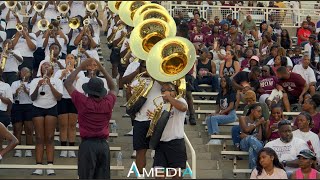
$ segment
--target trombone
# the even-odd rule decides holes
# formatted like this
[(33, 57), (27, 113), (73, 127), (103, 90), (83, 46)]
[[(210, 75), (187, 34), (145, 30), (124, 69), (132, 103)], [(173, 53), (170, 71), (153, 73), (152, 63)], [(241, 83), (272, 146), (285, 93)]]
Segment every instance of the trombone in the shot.
[(44, 11), (45, 7), (45, 5), (41, 2), (39, 1), (35, 3), (33, 7), (33, 8), (36, 12), (41, 13)]
[(66, 2), (60, 2), (58, 6), (58, 10), (60, 14), (61, 12), (62, 16), (66, 16), (66, 15), (68, 12), (70, 8), (69, 4)]
[(86, 9), (89, 13), (90, 11), (90, 13), (92, 17), (93, 13), (95, 13), (98, 8), (98, 4), (96, 2), (90, 1), (89, 2), (88, 1), (86, 5)]
[(51, 29), (52, 28), (54, 27), (51, 27), (49, 21), (46, 19), (40, 19), (37, 24), (38, 29), (41, 31), (47, 31), (45, 30), (49, 29), (49, 25)]
[(69, 23), (68, 24), (71, 29), (78, 29), (80, 26), (80, 20), (78, 18), (74, 17), (73, 17), (69, 20)]

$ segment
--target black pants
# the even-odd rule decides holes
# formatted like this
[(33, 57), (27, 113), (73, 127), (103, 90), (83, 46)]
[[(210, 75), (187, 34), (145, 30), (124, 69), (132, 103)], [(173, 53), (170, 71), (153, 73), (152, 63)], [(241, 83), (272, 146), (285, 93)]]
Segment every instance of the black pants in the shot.
[(32, 72), (34, 65), (34, 58), (32, 57), (23, 57), (23, 63), (18, 67), (19, 71), (24, 67), (26, 67), (30, 69)]
[(99, 138), (89, 138), (87, 139), (82, 139), (82, 141), (79, 148), (78, 167), (78, 173), (79, 179), (110, 179), (110, 151), (109, 146), (106, 140), (107, 139)]
[(8, 83), (10, 85), (10, 87), (13, 82), (18, 80), (18, 73), (16, 72), (4, 72), (2, 75), (4, 82)]

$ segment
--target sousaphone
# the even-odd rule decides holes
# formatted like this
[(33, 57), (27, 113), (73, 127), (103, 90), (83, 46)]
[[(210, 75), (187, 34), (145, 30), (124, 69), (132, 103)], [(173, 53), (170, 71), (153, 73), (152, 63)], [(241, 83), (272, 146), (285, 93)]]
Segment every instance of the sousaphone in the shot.
[(137, 10), (134, 15), (133, 20), (133, 24), (135, 27), (135, 19), (137, 19), (141, 14), (147, 10), (152, 9), (160, 9), (164, 11), (167, 11), (164, 7), (158, 4), (154, 3), (149, 3), (147, 4), (146, 4), (137, 9)]
[(130, 46), (133, 54), (138, 58), (143, 60), (147, 60), (149, 52), (154, 45), (161, 40), (166, 38), (175, 36), (176, 31), (176, 27), (174, 28), (170, 28), (169, 24), (164, 21), (160, 19), (149, 19), (142, 22), (135, 27), (131, 33), (130, 38)]
[(142, 6), (151, 2), (147, 1), (128, 1), (125, 3), (121, 3), (120, 7), (119, 8), (119, 16), (122, 21), (126, 24), (133, 27), (133, 18), (135, 14), (136, 11)]
[(110, 10), (111, 11), (114, 13), (118, 14), (120, 5), (123, 3), (127, 3), (124, 1), (108, 1), (108, 7)]

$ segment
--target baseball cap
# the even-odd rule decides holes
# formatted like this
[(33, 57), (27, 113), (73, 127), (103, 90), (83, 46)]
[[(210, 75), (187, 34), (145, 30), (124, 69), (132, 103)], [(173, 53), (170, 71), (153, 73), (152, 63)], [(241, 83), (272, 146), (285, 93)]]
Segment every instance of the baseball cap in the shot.
[(309, 149), (307, 149), (300, 151), (300, 153), (296, 156), (299, 157), (301, 156), (307, 159), (309, 159), (316, 160), (316, 156), (314, 152)]
[(252, 60), (254, 60), (258, 62), (259, 64), (259, 57), (257, 56), (253, 56), (249, 59)]

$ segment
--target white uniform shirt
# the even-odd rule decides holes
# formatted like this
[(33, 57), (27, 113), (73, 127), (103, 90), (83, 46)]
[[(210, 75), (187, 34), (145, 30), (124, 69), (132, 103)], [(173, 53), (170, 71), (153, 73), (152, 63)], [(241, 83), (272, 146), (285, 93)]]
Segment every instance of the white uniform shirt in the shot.
[(56, 19), (59, 14), (59, 12), (55, 9), (55, 5), (53, 4), (49, 4), (47, 8), (45, 10), (45, 16), (44, 14), (45, 19), (49, 20), (50, 23), (51, 21), (51, 19)]
[(68, 32), (69, 34), (70, 28), (68, 24), (68, 19), (63, 17), (61, 17), (60, 24), (61, 29), (62, 27), (61, 31), (67, 36)]
[[(42, 19), (41, 16), (37, 15), (35, 23), (32, 28), (32, 33), (35, 33), (39, 31), (39, 30), (37, 23), (40, 22), (38, 21)], [(31, 19), (32, 19), (31, 17), (30, 21), (31, 23)], [(34, 10), (33, 12), (35, 12)]]
[[(5, 67), (4, 72), (18, 72), (18, 66), (22, 64), (23, 63), (19, 61), (13, 56), (14, 55), (10, 53), (7, 58), (6, 64)], [(20, 51), (16, 50), (12, 50), (13, 54), (14, 53), (21, 58), (22, 58), (21, 53), (20, 55)]]
[[(37, 48), (36, 46), (36, 49), (34, 51), (30, 49), (27, 44), (26, 39), (22, 38), (24, 37), (22, 36), (21, 35), (18, 41), (18, 42), (14, 48), (15, 50), (19, 50), (20, 52), (23, 57), (33, 57), (33, 54), (34, 52)], [(36, 40), (37, 38), (35, 34), (33, 33), (29, 33), (30, 38), (33, 43), (37, 46), (37, 42)]]
[[(30, 94), (28, 94), (22, 90), (21, 90), (17, 97), (15, 99), (19, 100), (19, 104), (32, 104), (32, 101), (29, 95)], [(13, 95), (15, 94), (17, 89), (19, 88), (21, 84), (21, 80), (17, 80), (12, 83), (11, 88)], [(30, 91), (30, 83), (26, 82), (23, 82), (26, 88), (26, 89)]]
[(315, 74), (312, 68), (310, 67), (309, 67), (306, 69), (303, 68), (302, 64), (297, 64), (299, 65), (295, 65), (292, 72), (296, 73), (301, 75), (304, 80), (305, 80), (307, 84), (310, 84), (312, 82), (316, 82), (316, 79)]
[(75, 46), (74, 43), (74, 42), (76, 38), (79, 34), (82, 29), (84, 28), (80, 27), (80, 31), (79, 30), (79, 29), (70, 29), (70, 31), (73, 30), (72, 33), (72, 37), (69, 43), (70, 46)]
[[(50, 62), (50, 57), (46, 56), (45, 60), (42, 60), (39, 65), (39, 67), (37, 73), (37, 77), (40, 77), (41, 75), (41, 67), (44, 62)], [(53, 77), (57, 71), (61, 69), (60, 68), (58, 64), (56, 62), (54, 65), (54, 70)], [(66, 67), (65, 61), (66, 60), (62, 59), (57, 60), (61, 63), (64, 68)]]
[[(57, 101), (52, 92), (49, 86), (50, 85), (41, 85), (43, 86), (39, 87), (37, 99), (34, 102), (33, 100), (33, 105), (40, 108), (48, 109), (54, 107), (57, 103)], [(61, 80), (56, 78), (51, 77), (50, 80), (50, 81), (53, 86), (58, 92), (62, 94), (63, 92), (63, 84)], [(37, 86), (39, 81), (44, 78), (36, 78), (34, 79), (33, 79), (30, 85), (30, 95), (29, 93), (30, 97), (35, 90)], [(45, 95), (40, 95), (40, 91), (41, 92), (44, 91), (45, 93)]]
[[(55, 39), (50, 37), (48, 39), (48, 43), (45, 49), (45, 54), (46, 56), (50, 56), (50, 53), (49, 48), (51, 44), (55, 43)], [(57, 36), (57, 39), (61, 47), (65, 46), (64, 39), (59, 36)], [(45, 39), (44, 36), (42, 39), (44, 44)], [(60, 54), (61, 56), (62, 48), (61, 50)]]
[[(86, 50), (86, 51), (90, 57), (95, 59), (98, 60), (99, 60), (99, 56), (97, 50), (93, 49), (91, 50)], [(73, 54), (76, 58), (78, 54), (78, 48), (73, 50), (72, 50), (71, 54)], [(82, 56), (80, 58), (81, 63), (88, 58), (85, 54), (82, 54)]]
[(299, 138), (306, 142), (309, 141), (311, 142), (317, 156), (318, 162), (320, 159), (320, 143), (318, 135), (314, 133), (311, 131), (307, 132), (303, 132), (298, 129), (294, 131), (293, 132), (293, 137)]
[(74, 17), (78, 15), (82, 16), (83, 17), (85, 16), (86, 12), (86, 7), (84, 6), (84, 2), (82, 1), (73, 1), (71, 6), (70, 9), (70, 13), (71, 11), (70, 17)]
[[(13, 14), (11, 10), (10, 14), (9, 19), (8, 18), (6, 29), (16, 29), (17, 20), (15, 16)], [(18, 13), (17, 12), (18, 19), (19, 17), (20, 22), (23, 22), (23, 16)], [(4, 18), (5, 20), (6, 18), (6, 13)]]
[(1, 42), (0, 41), (0, 46), (2, 49), (3, 42), (4, 40), (5, 41), (7, 37), (7, 33), (5, 31), (6, 27), (6, 23), (4, 21), (0, 21), (2, 28), (3, 26), (4, 31), (0, 31), (0, 37), (1, 37), (3, 41)]
[[(184, 137), (184, 123), (186, 114), (186, 110), (185, 112), (182, 112), (178, 110), (174, 107), (172, 107), (172, 110), (171, 110), (169, 119), (162, 134), (160, 141), (168, 142), (169, 141), (176, 139), (183, 139)], [(183, 98), (179, 98), (178, 100), (183, 103), (187, 106), (187, 103), (185, 99)], [(165, 105), (167, 106), (170, 104)], [(166, 108), (165, 106), (163, 107)]]
[[(98, 22), (97, 22), (96, 18), (91, 18), (90, 21), (91, 26), (92, 25), (94, 32), (95, 35), (94, 36), (100, 37), (100, 29), (101, 29)], [(102, 24), (103, 26), (103, 21), (100, 21)]]
[[(76, 83), (75, 87), (78, 92), (85, 94), (82, 88), (82, 86), (84, 83), (88, 83), (90, 79), (90, 78), (83, 76), (79, 78)], [(104, 85), (104, 88), (108, 90), (106, 91), (109, 91), (109, 88), (107, 82), (105, 78), (103, 78), (97, 77), (99, 78), (103, 81)]]
[[(63, 85), (63, 94), (62, 98), (67, 99), (71, 99), (71, 97), (65, 87)], [(63, 71), (64, 71), (64, 69), (60, 69), (62, 70), (59, 70), (55, 73), (54, 78), (60, 79), (61, 76)], [(77, 76), (79, 79), (85, 77), (84, 73), (82, 72), (84, 71), (80, 71)], [(67, 78), (71, 73), (69, 72), (66, 77), (64, 77), (60, 80), (62, 80), (63, 83), (66, 78), (67, 80)], [(76, 86), (76, 84), (78, 80), (75, 80), (73, 84), (73, 86)]]
[(124, 77), (131, 74), (139, 68), (140, 64), (137, 60), (136, 62), (133, 62), (128, 65), (126, 70), (123, 75), (123, 77)]
[[(4, 82), (0, 81), (0, 95), (6, 98), (9, 98), (12, 103), (13, 101), (13, 97), (10, 85)], [(8, 105), (4, 103), (0, 100), (0, 111), (7, 111), (7, 109)]]

